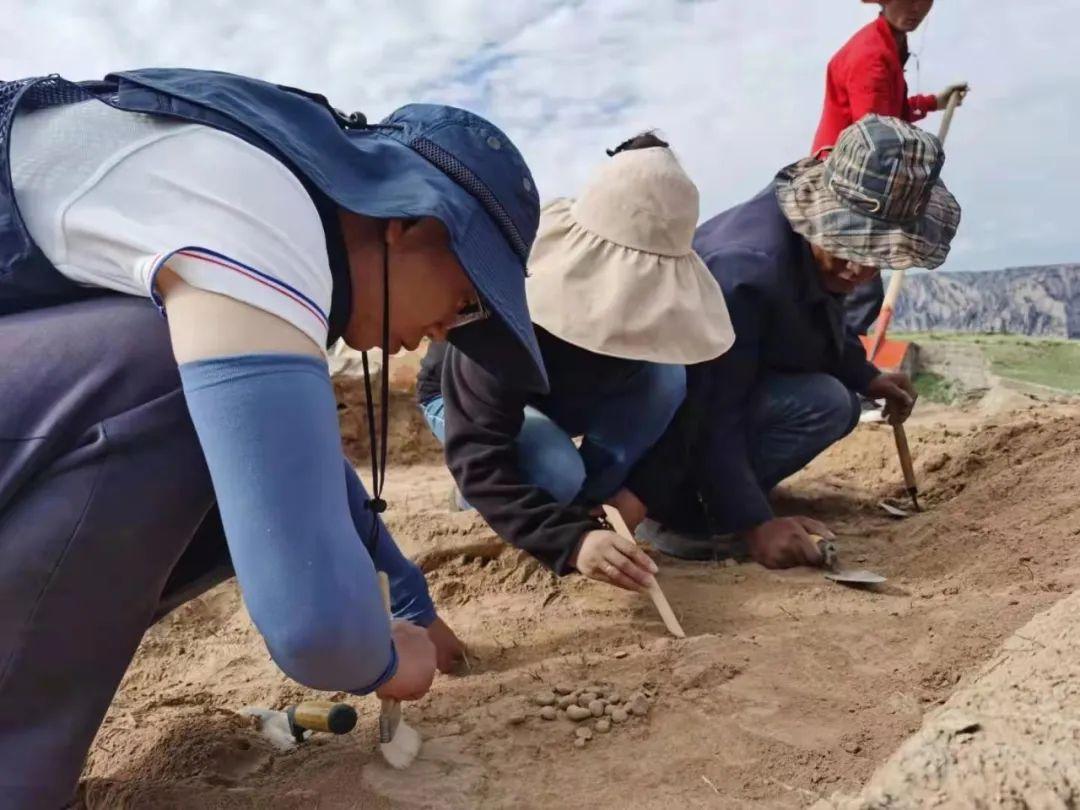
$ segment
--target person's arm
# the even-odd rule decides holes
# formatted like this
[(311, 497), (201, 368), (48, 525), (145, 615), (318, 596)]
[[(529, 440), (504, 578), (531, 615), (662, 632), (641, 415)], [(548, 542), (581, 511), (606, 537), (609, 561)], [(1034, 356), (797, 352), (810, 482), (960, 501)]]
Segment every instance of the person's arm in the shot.
[(524, 480), (518, 465), (516, 439), (522, 427), (526, 402), (524, 394), (503, 385), (457, 349), (451, 348), (445, 358), (442, 385), (445, 408), (445, 455), (447, 464), (465, 499), (479, 511), (500, 537), (533, 556), (559, 574), (572, 572), (571, 558), (585, 533), (603, 528), (581, 505), (559, 503), (546, 491)]
[(710, 385), (710, 411), (698, 445), (696, 471), (700, 492), (712, 530), (719, 534), (742, 532), (770, 520), (773, 514), (767, 495), (760, 485), (753, 468), (749, 438), (748, 412), (758, 375), (757, 326), (750, 324), (751, 319), (740, 318), (736, 326), (736, 346), (716, 361)]
[(848, 67), (846, 83), (851, 111), (852, 121), (858, 121), (867, 114), (895, 115), (899, 112), (893, 108), (894, 104), (893, 84), (896, 78), (890, 65), (884, 55), (876, 54), (852, 61)]
[(436, 611), (430, 596), (425, 578), (419, 567), (403, 555), (381, 519), (365, 506), (368, 495), (356, 471), (348, 461), (343, 459), (348, 502), (352, 520), (357, 533), (363, 536), (370, 536), (372, 525), (377, 526), (377, 537), (367, 545), (373, 548), (373, 560), (376, 570), (387, 573), (392, 599), (392, 613), (394, 618), (406, 620), (426, 628), (436, 619)]
[[(672, 472), (688, 469), (703, 499), (712, 529), (719, 533), (743, 531), (770, 520), (774, 514), (753, 470), (747, 434), (746, 414), (758, 376), (760, 325), (763, 314), (759, 293), (749, 284), (735, 284), (724, 292), (735, 335), (735, 343), (722, 357), (687, 369), (688, 397), (663, 437), (633, 470), (626, 487), (644, 503), (650, 512), (664, 512), (676, 486), (684, 486), (686, 481)], [(754, 268), (769, 258), (745, 249), (725, 256), (729, 273), (744, 271), (747, 279), (758, 275)]]
[[(350, 513), (335, 402), (324, 356), (308, 336), (275, 316), (229, 298), (190, 287), (166, 270), (158, 277), (188, 406), (211, 474), (231, 554), (248, 610), (277, 664), (292, 678), (312, 688), (363, 694), (378, 689), (385, 697), (416, 698), (428, 690), (434, 670), (434, 650), (424, 631), (405, 622), (390, 623), (383, 608), (373, 564)], [(207, 322), (221, 327), (207, 330)]]
[(917, 94), (908, 97), (908, 106), (910, 113), (907, 120), (912, 123), (922, 120), (931, 112), (937, 111), (939, 108), (938, 96), (931, 94)]
[(748, 433), (748, 412), (759, 375), (761, 330), (768, 327), (768, 313), (763, 291), (752, 280), (759, 279), (769, 272), (772, 261), (768, 256), (749, 250), (731, 250), (725, 256), (725, 271), (745, 280), (725, 288), (725, 295), (735, 334), (735, 343), (728, 352), (711, 362), (707, 390), (701, 393), (706, 409), (702, 429), (694, 450), (695, 470), (701, 495), (713, 530), (719, 534), (744, 531), (771, 519), (773, 515), (767, 496), (759, 484), (753, 468)]

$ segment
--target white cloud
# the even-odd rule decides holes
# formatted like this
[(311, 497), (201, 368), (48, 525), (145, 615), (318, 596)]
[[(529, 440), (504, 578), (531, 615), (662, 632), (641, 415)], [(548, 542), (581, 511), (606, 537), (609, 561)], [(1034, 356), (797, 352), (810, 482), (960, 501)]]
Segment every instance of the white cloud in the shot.
[[(408, 101), (440, 101), (474, 108), (507, 130), (523, 149), (545, 195), (572, 194), (607, 148), (642, 128), (659, 127), (668, 137), (702, 190), (703, 217), (743, 200), (764, 186), (779, 167), (807, 153), (819, 114), (827, 59), (874, 11), (856, 0), (774, 0), (767, 2), (665, 0), (406, 0), (396, 3), (337, 0), (306, 4), (269, 0), (254, 6), (213, 0), (52, 0), (46, 4), (14, 0), (0, 71), (6, 79), (55, 71), (71, 78), (93, 78), (115, 69), (155, 65), (209, 66), (324, 91), (339, 106), (379, 116)], [(957, 270), (1080, 259), (1073, 196), (1080, 182), (1076, 142), (1080, 128), (1080, 58), (1071, 43), (1076, 5), (1068, 0), (1027, 0), (1023, 3), (950, 0), (938, 4), (912, 43), (921, 56), (908, 67), (912, 91), (932, 92), (961, 77), (972, 82), (973, 92), (957, 116), (947, 144), (946, 180), (965, 208), (962, 230), (948, 266)]]

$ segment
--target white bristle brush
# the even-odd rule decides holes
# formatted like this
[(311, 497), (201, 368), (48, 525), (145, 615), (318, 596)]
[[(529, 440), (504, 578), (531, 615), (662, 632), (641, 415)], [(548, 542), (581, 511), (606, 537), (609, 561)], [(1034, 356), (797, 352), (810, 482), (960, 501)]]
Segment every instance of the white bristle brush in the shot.
[[(381, 700), (381, 712), (379, 720), (379, 742), (380, 751), (386, 762), (395, 769), (404, 769), (410, 766), (419, 754), (422, 740), (418, 732), (406, 724), (402, 716), (400, 702), (389, 697)], [(389, 616), (391, 612), (389, 581), (387, 576), (383, 571), (378, 573), (383, 602)]]

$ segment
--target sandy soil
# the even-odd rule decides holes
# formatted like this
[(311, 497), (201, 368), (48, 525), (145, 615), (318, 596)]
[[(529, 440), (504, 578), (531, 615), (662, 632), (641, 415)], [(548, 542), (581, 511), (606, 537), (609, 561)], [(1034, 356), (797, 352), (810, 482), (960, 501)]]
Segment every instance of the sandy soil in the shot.
[(918, 733), (905, 743), (873, 777), (858, 797), (836, 796), (815, 806), (814, 810), (917, 810), (928, 807), (962, 806), (977, 808), (1073, 808), (1080, 803), (1080, 661), (1080, 591), (1066, 597), (1013, 634), (977, 677), (955, 692), (942, 708), (931, 713)]
[[(925, 715), (970, 681), (1009, 635), (1077, 587), (1080, 574), (1080, 405), (1053, 405), (1008, 415), (926, 408), (908, 429), (929, 511), (900, 523), (879, 515), (877, 499), (902, 494), (891, 434), (885, 426), (863, 426), (781, 489), (778, 508), (825, 518), (841, 537), (841, 553), (850, 563), (887, 574), (890, 583), (877, 592), (855, 592), (827, 582), (815, 571), (770, 572), (752, 564), (691, 564), (661, 558), (661, 582), (691, 638), (670, 640), (646, 600), (576, 578), (559, 581), (493, 536), (476, 515), (446, 512), (449, 478), (431, 444), (408, 416), (394, 430), (406, 449), (388, 478), (391, 529), (425, 569), (441, 611), (470, 647), (472, 671), (463, 677), (441, 677), (429, 697), (408, 707), (407, 716), (426, 738), (422, 757), (408, 773), (390, 772), (374, 747), (375, 701), (354, 699), (361, 717), (357, 731), (345, 737), (313, 740), (294, 752), (275, 753), (233, 710), (250, 703), (278, 707), (313, 694), (277, 673), (230, 583), (185, 606), (148, 633), (98, 737), (85, 770), (84, 796), (90, 808), (420, 808), (643, 807), (800, 808), (840, 791), (853, 794), (922, 722)], [(570, 720), (540, 720), (530, 698), (547, 687), (592, 684), (651, 694), (651, 710), (576, 749)]]

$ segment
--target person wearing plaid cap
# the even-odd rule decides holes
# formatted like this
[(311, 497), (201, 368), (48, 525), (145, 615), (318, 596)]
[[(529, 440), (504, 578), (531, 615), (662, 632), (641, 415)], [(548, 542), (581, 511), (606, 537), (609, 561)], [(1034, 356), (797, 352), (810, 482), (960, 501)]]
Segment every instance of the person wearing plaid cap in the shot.
[[(967, 83), (952, 84), (940, 93), (909, 95), (904, 71), (909, 58), (908, 35), (921, 25), (933, 7), (933, 0), (861, 0), (881, 5), (881, 12), (874, 21), (860, 29), (828, 62), (823, 109), (811, 150), (812, 155), (822, 157), (833, 147), (842, 131), (865, 115), (872, 113), (900, 118), (912, 123), (922, 120), (931, 112), (944, 109), (953, 93), (958, 94), (958, 105), (962, 101), (968, 89)], [(849, 298), (846, 304), (848, 322), (861, 334), (866, 334), (876, 321), (884, 296), (883, 286), (878, 278), (864, 285)]]
[(756, 197), (705, 222), (698, 230), (693, 244), (721, 285), (737, 337), (731, 350), (715, 360), (688, 367), (688, 399), (663, 438), (635, 468), (619, 501), (630, 524), (645, 522), (638, 534), (664, 551), (685, 558), (713, 558), (717, 535), (735, 534), (755, 561), (772, 568), (821, 562), (810, 532), (830, 537), (827, 526), (805, 517), (775, 517), (769, 502), (769, 491), (852, 430), (859, 419), (859, 394), (887, 400), (886, 414), (893, 423), (906, 420), (917, 396), (907, 375), (880, 372), (868, 361), (859, 338), (844, 322), (843, 297), (887, 268), (937, 267), (945, 260), (960, 220), (960, 207), (939, 178), (945, 156), (938, 138), (897, 118), (869, 115), (847, 129), (825, 161), (809, 157), (781, 170), (771, 184)]

